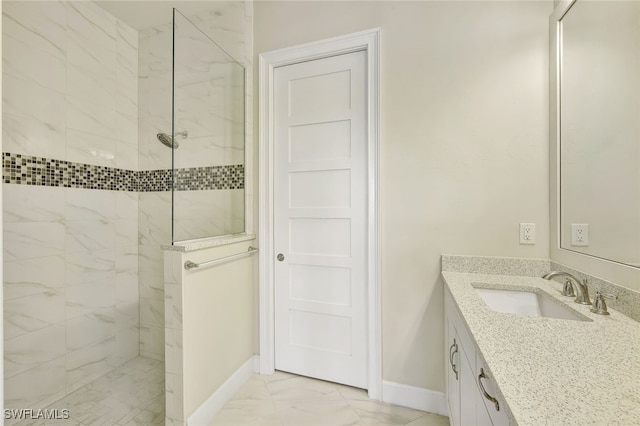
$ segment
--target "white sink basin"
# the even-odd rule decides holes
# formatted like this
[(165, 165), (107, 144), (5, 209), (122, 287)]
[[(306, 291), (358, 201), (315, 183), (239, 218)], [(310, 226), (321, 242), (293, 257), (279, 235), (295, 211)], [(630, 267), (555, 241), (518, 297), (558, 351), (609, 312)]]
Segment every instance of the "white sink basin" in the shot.
[(517, 314), (534, 317), (544, 317), (580, 321), (591, 321), (590, 319), (556, 301), (552, 297), (541, 292), (527, 291), (529, 290), (494, 289), (475, 287), (475, 289), (490, 309), (497, 312)]

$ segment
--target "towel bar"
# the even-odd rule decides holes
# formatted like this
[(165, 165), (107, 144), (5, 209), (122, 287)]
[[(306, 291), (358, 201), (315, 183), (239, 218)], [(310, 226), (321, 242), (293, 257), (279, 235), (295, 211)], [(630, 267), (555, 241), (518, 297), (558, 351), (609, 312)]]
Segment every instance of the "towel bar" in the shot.
[(196, 263), (188, 260), (184, 263), (184, 268), (187, 270), (195, 269), (196, 268), (212, 266), (218, 264), (223, 263), (252, 254), (258, 251), (258, 249), (252, 246), (249, 246), (246, 252), (236, 254), (227, 256), (217, 259), (205, 262), (200, 263)]

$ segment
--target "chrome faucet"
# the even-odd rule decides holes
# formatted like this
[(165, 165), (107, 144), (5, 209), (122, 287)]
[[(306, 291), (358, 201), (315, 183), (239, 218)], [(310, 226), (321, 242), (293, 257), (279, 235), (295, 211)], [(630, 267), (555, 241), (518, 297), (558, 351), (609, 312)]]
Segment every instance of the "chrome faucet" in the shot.
[(582, 282), (577, 278), (573, 275), (567, 272), (559, 271), (553, 271), (541, 277), (548, 280), (558, 276), (563, 276), (567, 278), (567, 282), (566, 280), (563, 291), (563, 295), (569, 296), (573, 296), (567, 289), (567, 285), (572, 286), (575, 291), (576, 295), (575, 302), (581, 304), (587, 305), (591, 305), (591, 302), (589, 298), (587, 281), (585, 278)]

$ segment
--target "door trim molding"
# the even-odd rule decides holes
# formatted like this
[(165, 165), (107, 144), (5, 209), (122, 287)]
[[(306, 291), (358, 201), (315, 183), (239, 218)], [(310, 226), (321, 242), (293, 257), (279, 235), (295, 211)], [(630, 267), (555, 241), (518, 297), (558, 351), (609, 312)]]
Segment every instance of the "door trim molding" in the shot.
[(274, 163), (273, 140), (274, 127), (273, 112), (273, 100), (274, 70), (278, 67), (358, 51), (367, 51), (367, 76), (366, 88), (367, 102), (367, 185), (368, 196), (367, 207), (367, 314), (368, 394), (371, 399), (382, 400), (381, 290), (378, 193), (379, 189), (379, 70), (380, 28), (373, 29), (259, 54), (259, 263), (259, 289), (260, 373), (273, 374), (275, 366), (274, 255), (274, 204), (273, 171)]

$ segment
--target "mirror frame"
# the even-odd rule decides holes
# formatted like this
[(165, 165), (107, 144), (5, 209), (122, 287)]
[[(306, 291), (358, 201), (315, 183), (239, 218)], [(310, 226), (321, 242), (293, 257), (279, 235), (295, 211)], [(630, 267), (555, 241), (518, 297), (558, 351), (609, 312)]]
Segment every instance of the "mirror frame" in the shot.
[(560, 97), (560, 74), (562, 46), (562, 25), (561, 20), (575, 2), (580, 0), (560, 0), (555, 3), (555, 8), (549, 19), (549, 147), (549, 169), (550, 197), (549, 201), (550, 213), (550, 258), (552, 262), (559, 263), (589, 274), (635, 290), (640, 290), (640, 268), (562, 248), (561, 244), (560, 221)]

